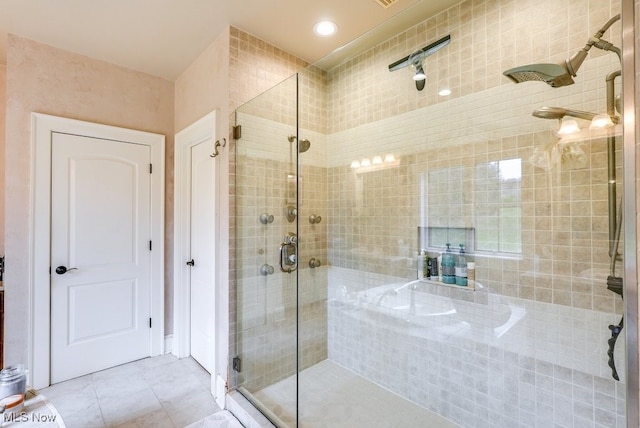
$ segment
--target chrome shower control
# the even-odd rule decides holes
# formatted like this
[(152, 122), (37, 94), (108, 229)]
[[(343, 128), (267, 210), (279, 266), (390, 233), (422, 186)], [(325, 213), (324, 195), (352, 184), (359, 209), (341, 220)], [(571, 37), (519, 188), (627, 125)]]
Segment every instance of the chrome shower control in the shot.
[(286, 216), (287, 220), (291, 223), (291, 222), (295, 221), (296, 218), (298, 214), (297, 209), (297, 208), (291, 205), (288, 205), (286, 209)]
[(290, 273), (294, 271), (298, 268), (298, 236), (294, 233), (290, 233), (284, 237), (283, 242), (280, 247), (280, 267), (281, 271), (286, 273)]
[(321, 222), (322, 218), (322, 217), (318, 215), (312, 214), (309, 218), (309, 222), (312, 224), (316, 224)]
[(263, 264), (260, 268), (260, 274), (264, 276), (271, 275), (274, 273), (274, 267), (270, 265), (266, 264)]
[(311, 258), (309, 261), (309, 267), (313, 269), (313, 268), (317, 268), (321, 266), (321, 261), (315, 258)]
[(259, 219), (262, 224), (264, 224), (264, 225), (273, 223), (274, 219), (274, 216), (267, 213), (264, 213), (260, 215)]

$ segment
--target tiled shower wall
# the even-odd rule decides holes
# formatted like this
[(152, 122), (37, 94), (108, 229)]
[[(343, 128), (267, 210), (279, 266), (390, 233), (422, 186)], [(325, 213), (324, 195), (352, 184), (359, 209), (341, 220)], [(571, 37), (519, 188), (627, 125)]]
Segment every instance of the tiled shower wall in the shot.
[[(616, 55), (594, 50), (577, 74), (576, 84), (556, 90), (540, 82), (510, 83), (501, 72), (512, 66), (565, 59), (584, 45), (587, 39), (620, 9), (617, 1), (565, 2), (501, 1), (465, 1), (328, 72), (330, 116), (327, 144), (330, 192), (329, 256), (330, 264), (408, 278), (412, 278), (415, 261), (411, 259), (418, 249), (416, 226), (450, 226), (479, 227), (478, 205), (484, 196), (474, 190), (474, 167), (488, 162), (519, 158), (522, 163), (522, 253), (515, 256), (478, 258), (478, 275), (505, 294), (546, 302), (607, 311), (621, 310), (620, 299), (605, 289), (608, 267), (606, 135), (585, 131), (565, 149), (562, 163), (551, 153), (558, 121), (533, 118), (530, 112), (541, 106), (559, 106), (597, 112), (605, 112), (605, 76), (620, 67)], [(432, 225), (421, 215), (419, 177), (434, 169), (465, 168), (465, 194), (455, 195), (457, 207)], [(416, 90), (409, 71), (388, 72), (387, 64), (446, 34), (452, 34), (452, 43), (426, 60), (427, 85), (423, 93)], [(359, 173), (349, 167), (352, 161), (392, 153), (400, 162), (400, 167), (383, 171)], [(619, 22), (604, 37), (619, 45)], [(545, 164), (534, 167), (530, 160), (534, 155), (551, 156)], [(445, 207), (454, 201), (430, 197), (428, 205)], [(448, 85), (454, 92), (449, 98), (438, 97), (437, 90)], [(581, 161), (568, 163), (570, 147), (580, 152)], [(524, 23), (535, 31), (515, 31)], [(583, 286), (583, 278), (594, 279), (592, 285)], [(618, 166), (619, 190), (622, 173)]]
[[(624, 384), (612, 380), (607, 366), (606, 343), (609, 323), (617, 323), (624, 307), (620, 298), (606, 289), (606, 278), (609, 273), (606, 134), (586, 131), (564, 146), (557, 146), (556, 122), (533, 118), (530, 112), (541, 106), (559, 106), (599, 112), (605, 111), (604, 76), (620, 67), (616, 55), (593, 51), (579, 72), (575, 85), (555, 90), (540, 82), (513, 84), (500, 74), (511, 66), (561, 61), (575, 53), (598, 28), (619, 11), (617, 2), (466, 2), (405, 32), (329, 72), (329, 105), (337, 106), (329, 121), (328, 156), (330, 212), (329, 237), (330, 265), (341, 268), (330, 271), (330, 295), (356, 300), (345, 307), (329, 304), (329, 357), (358, 373), (467, 426), (507, 426), (550, 423), (559, 426), (624, 426)], [(507, 349), (504, 339), (486, 343), (472, 336), (452, 336), (449, 340), (421, 342), (412, 331), (388, 331), (389, 319), (377, 321), (353, 319), (363, 309), (358, 303), (362, 292), (375, 292), (380, 278), (415, 279), (415, 256), (418, 245), (416, 226), (481, 227), (491, 214), (480, 210), (498, 199), (497, 192), (476, 176), (479, 165), (519, 158), (522, 166), (518, 204), (521, 209), (521, 251), (515, 254), (475, 254), (477, 281), (488, 288), (471, 294), (491, 293), (528, 307), (525, 323), (546, 323), (566, 313), (557, 325), (562, 337), (554, 339), (544, 333), (532, 333), (591, 352), (587, 361), (563, 361), (548, 355), (527, 353), (530, 333), (519, 335), (523, 348)], [(421, 93), (416, 91), (409, 72), (388, 73), (386, 65), (446, 34), (452, 34), (452, 44), (426, 60), (427, 88)], [(351, 162), (392, 153), (399, 162), (399, 167), (362, 172), (350, 166)], [(433, 192), (429, 182), (431, 172), (449, 170), (462, 177), (459, 189)], [(428, 292), (457, 299), (440, 286), (431, 285)], [(492, 318), (491, 306), (478, 305), (478, 316)], [(619, 45), (619, 23), (605, 37)], [(446, 85), (454, 91), (448, 99), (439, 98), (436, 92)], [(620, 141), (617, 154), (618, 198), (621, 190)], [(591, 325), (590, 329), (568, 333), (565, 325)], [(524, 24), (533, 31), (517, 31)]]

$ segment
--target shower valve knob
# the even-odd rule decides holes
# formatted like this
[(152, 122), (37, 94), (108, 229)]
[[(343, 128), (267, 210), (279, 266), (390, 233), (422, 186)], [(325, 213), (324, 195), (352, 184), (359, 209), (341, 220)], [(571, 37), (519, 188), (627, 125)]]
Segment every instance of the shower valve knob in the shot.
[(316, 224), (321, 222), (322, 218), (323, 217), (313, 214), (309, 217), (309, 222), (312, 224)]
[(309, 261), (309, 267), (313, 269), (313, 268), (317, 268), (321, 266), (321, 261), (315, 258), (311, 258)]
[(262, 213), (259, 219), (262, 224), (269, 224), (273, 223), (274, 219), (274, 216), (267, 213)]
[(260, 268), (260, 274), (264, 276), (271, 275), (274, 273), (274, 267), (270, 265), (266, 264), (263, 264)]

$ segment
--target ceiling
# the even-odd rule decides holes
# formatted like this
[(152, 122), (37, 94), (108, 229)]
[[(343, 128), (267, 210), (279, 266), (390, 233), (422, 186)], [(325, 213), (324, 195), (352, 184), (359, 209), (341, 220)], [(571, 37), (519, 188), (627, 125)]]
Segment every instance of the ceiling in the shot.
[[(365, 37), (332, 55), (334, 61), (338, 61), (362, 44), (380, 41), (458, 2), (460, 0), (383, 0), (392, 3), (387, 9), (374, 0), (112, 0), (106, 1), (84, 0), (0, 0), (0, 63), (6, 63), (6, 33), (13, 33), (45, 44), (172, 80), (176, 79), (212, 41), (231, 24), (311, 63), (315, 63), (337, 49), (367, 33)], [(337, 35), (322, 38), (313, 33), (313, 24), (322, 19), (332, 19), (338, 26)], [(370, 32), (375, 27), (381, 31)]]

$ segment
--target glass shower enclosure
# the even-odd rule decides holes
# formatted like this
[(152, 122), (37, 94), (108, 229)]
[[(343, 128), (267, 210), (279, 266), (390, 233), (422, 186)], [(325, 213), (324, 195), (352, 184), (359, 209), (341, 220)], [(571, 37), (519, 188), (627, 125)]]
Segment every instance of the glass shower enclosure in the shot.
[[(400, 427), (625, 426), (625, 339), (619, 332), (624, 308), (621, 292), (624, 234), (619, 231), (623, 170), (620, 108), (608, 106), (606, 92), (621, 93), (618, 56), (594, 48), (584, 60), (574, 83), (557, 89), (539, 81), (514, 84), (501, 72), (527, 63), (554, 63), (571, 56), (599, 28), (620, 11), (619, 1), (598, 0), (571, 14), (538, 9), (533, 1), (502, 1), (475, 7), (467, 1), (337, 62), (330, 60), (311, 66), (237, 109), (235, 117), (243, 133), (236, 143), (235, 210), (236, 333), (233, 385), (278, 427)], [(427, 79), (424, 90), (417, 89), (410, 70), (389, 71), (389, 64), (449, 34), (452, 42), (422, 62)], [(575, 134), (558, 134), (558, 110), (575, 123)], [(615, 122), (607, 128), (590, 127), (590, 118), (603, 112)], [(620, 26), (615, 24), (607, 30), (606, 41), (620, 46)], [(537, 35), (553, 33), (553, 40), (517, 31), (523, 25), (534, 25)], [(496, 46), (480, 43), (489, 37)]]

